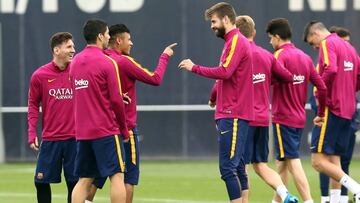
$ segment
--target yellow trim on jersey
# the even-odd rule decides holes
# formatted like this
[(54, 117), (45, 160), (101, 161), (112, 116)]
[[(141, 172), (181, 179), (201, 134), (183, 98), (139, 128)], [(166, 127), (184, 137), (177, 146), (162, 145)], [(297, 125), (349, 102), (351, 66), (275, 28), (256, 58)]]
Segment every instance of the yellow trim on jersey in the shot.
[(231, 148), (230, 159), (234, 157), (236, 145), (237, 136), (238, 124), (238, 120), (236, 117), (233, 122), (233, 130), (232, 143)]
[(120, 76), (118, 68), (117, 62), (110, 57), (106, 55), (104, 56), (107, 57), (113, 64), (115, 68), (118, 82), (119, 91), (121, 96), (122, 96), (122, 92), (121, 83)]
[(328, 108), (326, 105), (325, 110), (324, 122), (321, 128), (319, 141), (318, 146), (318, 153), (321, 153), (322, 151), (325, 135), (326, 130), (327, 126), (328, 118)]
[(154, 73), (145, 68), (144, 68), (131, 57), (129, 56), (124, 56), (127, 58), (137, 67), (144, 71), (146, 73), (151, 76), (154, 76)]
[(281, 134), (280, 125), (279, 123), (276, 123), (276, 129), (279, 146), (280, 152), (280, 158), (284, 158), (284, 152), (282, 140)]
[[(319, 73), (320, 69), (320, 67), (318, 63), (315, 68), (317, 73)], [(314, 97), (317, 90), (316, 86), (314, 86), (313, 91), (313, 92)]]
[(274, 56), (277, 60), (280, 54), (284, 49), (282, 48), (278, 50), (274, 53)]
[(116, 144), (117, 152), (118, 157), (120, 166), (121, 172), (125, 172), (124, 161), (123, 163), (122, 155), (121, 151), (120, 144), (119, 140), (118, 135), (114, 135)]
[(223, 66), (225, 68), (227, 68), (230, 63), (232, 58), (235, 51), (235, 49), (237, 44), (238, 38), (239, 37), (237, 33), (236, 36), (235, 34), (232, 40), (231, 47), (228, 57), (227, 55), (227, 57)]
[(326, 43), (326, 39), (321, 42), (324, 58), (324, 63), (327, 67), (329, 64), (328, 52), (327, 50)]
[(135, 166), (136, 164), (136, 149), (134, 135), (132, 130), (129, 130), (130, 138), (131, 152), (131, 156), (132, 162)]

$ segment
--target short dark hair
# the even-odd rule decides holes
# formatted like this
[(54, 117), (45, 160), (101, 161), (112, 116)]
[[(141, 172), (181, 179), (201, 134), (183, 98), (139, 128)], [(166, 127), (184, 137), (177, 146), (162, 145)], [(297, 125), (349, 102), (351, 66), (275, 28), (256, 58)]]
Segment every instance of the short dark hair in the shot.
[(305, 29), (304, 27), (303, 40), (305, 42), (307, 42), (307, 39), (309, 35), (313, 34), (315, 30), (327, 30), (324, 24), (323, 23), (319, 21), (313, 20), (306, 24)]
[(336, 33), (338, 36), (343, 38), (344, 37), (351, 36), (351, 32), (347, 29), (343, 27), (335, 26), (333, 26), (329, 28), (329, 31), (332, 33)]
[(270, 21), (267, 26), (266, 31), (268, 33), (275, 36), (276, 35), (278, 35), (281, 39), (286, 40), (287, 40), (291, 39), (292, 35), (292, 33), (289, 21), (287, 19), (283, 18), (275, 18)]
[(240, 32), (247, 38), (253, 37), (252, 36), (252, 35), (255, 30), (255, 24), (253, 20), (250, 16), (244, 15), (236, 17), (236, 27), (239, 28)]
[(69, 41), (67, 40), (72, 40), (73, 38), (72, 34), (68, 32), (58, 32), (54, 34), (53, 34), (50, 39), (50, 46), (53, 53), (54, 46), (55, 47), (62, 44), (63, 43)]
[(207, 9), (205, 12), (205, 18), (206, 20), (210, 20), (213, 15), (215, 14), (220, 18), (222, 19), (223, 18), (226, 16), (228, 16), (232, 24), (235, 24), (236, 17), (236, 13), (234, 9), (229, 3), (221, 2), (220, 2)]
[(98, 34), (103, 34), (106, 32), (107, 24), (107, 23), (102, 20), (98, 19), (91, 19), (86, 22), (83, 28), (83, 34), (87, 44), (92, 44), (96, 43), (97, 38)]
[(124, 33), (129, 33), (130, 35), (130, 31), (125, 24), (116, 24), (111, 26), (110, 25), (109, 32), (110, 38), (109, 42), (112, 43), (114, 42), (117, 36)]

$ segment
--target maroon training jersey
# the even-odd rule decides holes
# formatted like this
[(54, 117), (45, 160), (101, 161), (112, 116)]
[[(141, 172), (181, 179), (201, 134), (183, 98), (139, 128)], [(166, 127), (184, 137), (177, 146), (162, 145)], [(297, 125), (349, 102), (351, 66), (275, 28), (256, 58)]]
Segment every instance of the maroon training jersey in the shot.
[(191, 72), (210, 78), (217, 79), (217, 93), (216, 104), (215, 119), (226, 118), (238, 118), (249, 121), (254, 119), (253, 110), (254, 105), (253, 102), (253, 87), (252, 76), (253, 72), (252, 67), (252, 55), (249, 41), (243, 36), (237, 28), (235, 28), (227, 33), (224, 37), (225, 42), (222, 55), (220, 59), (220, 66), (211, 68), (198, 65), (194, 65)]
[(103, 50), (95, 46), (90, 45), (75, 56), (70, 66), (70, 75), (72, 79), (74, 88), (74, 100), (75, 120), (76, 138), (79, 140), (92, 140), (121, 133), (124, 138), (129, 138), (129, 133), (126, 124), (125, 110), (122, 95), (120, 77), (117, 64), (114, 60), (104, 54)]
[(42, 111), (42, 139), (48, 141), (65, 140), (70, 139), (75, 137), (74, 119), (73, 110), (73, 90), (71, 87), (71, 83), (69, 75), (69, 68), (67, 67), (62, 72), (53, 61), (37, 69), (33, 74), (31, 78), (28, 97), (28, 144), (34, 143), (36, 136), (36, 127), (39, 115), (39, 108), (41, 105)]
[(319, 50), (319, 57), (318, 61), (319, 65), (319, 72), (328, 89), (327, 94), (327, 105), (332, 113), (342, 118), (351, 119), (356, 107), (355, 98), (356, 86), (358, 71), (360, 65), (358, 56), (354, 48), (350, 44), (339, 37), (334, 33), (326, 37), (321, 43)]
[(167, 66), (169, 60), (169, 56), (165, 53), (161, 54), (157, 67), (154, 72), (149, 71), (148, 69), (144, 68), (132, 58), (130, 56), (122, 55), (118, 52), (113, 49), (109, 49), (104, 52), (118, 63), (121, 80), (122, 91), (127, 94), (131, 99), (131, 103), (125, 105), (126, 115), (127, 119), (126, 122), (129, 129), (136, 127), (136, 120), (137, 116), (136, 111), (136, 82), (137, 80), (147, 84), (154, 85), (160, 85), (163, 79)]
[(280, 83), (273, 84), (272, 110), (273, 122), (278, 123), (295, 128), (304, 128), (306, 119), (305, 110), (305, 105), (307, 101), (307, 93), (309, 81), (313, 83), (316, 87), (318, 91), (319, 107), (318, 115), (322, 117), (324, 113), (326, 98), (326, 87), (318, 73), (317, 73), (310, 57), (291, 43), (283, 44), (275, 53), (275, 56), (281, 64), (293, 74), (293, 82), (288, 84)]

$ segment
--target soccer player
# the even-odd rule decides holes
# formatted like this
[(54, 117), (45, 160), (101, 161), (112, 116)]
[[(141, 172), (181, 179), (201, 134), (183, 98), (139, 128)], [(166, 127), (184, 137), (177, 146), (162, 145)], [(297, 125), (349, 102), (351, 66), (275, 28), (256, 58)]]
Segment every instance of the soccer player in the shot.
[(253, 108), (252, 57), (251, 49), (249, 41), (239, 32), (235, 25), (236, 14), (233, 7), (227, 3), (222, 2), (214, 5), (205, 11), (205, 15), (206, 19), (211, 21), (211, 28), (217, 36), (225, 40), (223, 51), (220, 60), (220, 65), (212, 68), (195, 65), (190, 59), (186, 59), (180, 62), (179, 68), (190, 71), (199, 75), (210, 78), (217, 79), (217, 91), (215, 116), (219, 137), (219, 161), (221, 177), (225, 182), (229, 198), (232, 203), (241, 202), (241, 190), (239, 172), (246, 136), (248, 129), (248, 122), (253, 119)]
[[(110, 26), (109, 30), (110, 37), (109, 44), (109, 48), (104, 52), (116, 61), (119, 67), (119, 72), (121, 76), (121, 83), (123, 92), (126, 92), (131, 99), (131, 103), (125, 106), (127, 118), (126, 123), (129, 130), (130, 128), (130, 142), (124, 143), (126, 158), (125, 184), (127, 196), (126, 203), (131, 203), (133, 199), (134, 187), (139, 181), (139, 158), (138, 135), (138, 131), (136, 127), (136, 81), (144, 82), (143, 83), (157, 86), (161, 84), (166, 71), (168, 62), (171, 56), (174, 54), (173, 49), (176, 43), (165, 48), (159, 59), (158, 65), (154, 72), (149, 71), (148, 69), (144, 68), (131, 57), (130, 56), (130, 51), (133, 45), (131, 38), (130, 31), (124, 24), (118, 24)], [(100, 188), (102, 187), (106, 179), (95, 180), (95, 185)], [(92, 201), (93, 197), (95, 194), (96, 188), (92, 188), (92, 191), (88, 199), (88, 200)]]
[[(51, 190), (50, 183), (57, 183), (61, 182), (61, 172), (63, 168), (68, 191), (68, 202), (71, 203), (71, 193), (78, 179), (74, 174), (74, 162), (76, 154), (76, 147), (73, 108), (73, 91), (69, 77), (69, 65), (75, 52), (75, 49), (72, 35), (67, 32), (54, 33), (50, 40), (51, 50), (52, 48), (53, 60), (49, 63), (44, 65), (36, 70), (31, 77), (28, 99), (28, 143), (32, 149), (39, 152), (35, 176), (35, 184), (37, 191), (37, 198), (39, 203), (46, 203), (51, 202)], [(40, 103), (42, 108), (42, 142), (39, 147), (39, 143), (36, 128), (39, 116), (39, 111)]]
[(107, 24), (101, 20), (93, 19), (86, 22), (83, 28), (83, 34), (87, 44), (83, 51), (75, 56), (70, 68), (70, 75), (73, 81), (74, 90), (75, 125), (77, 144), (77, 154), (75, 162), (75, 172), (80, 178), (73, 191), (72, 195), (73, 203), (84, 203), (89, 191), (94, 178), (109, 177), (111, 182), (111, 203), (126, 203), (126, 192), (124, 184), (124, 179), (125, 165), (123, 159), (124, 155), (123, 151), (122, 138), (127, 142), (130, 135), (126, 125), (126, 120), (119, 72), (117, 64), (114, 60), (104, 54), (104, 49), (107, 47), (110, 36)]
[[(288, 83), (293, 81), (293, 75), (279, 63), (271, 53), (260, 47), (255, 44), (254, 39), (256, 33), (254, 20), (249, 16), (238, 16), (236, 19), (236, 26), (240, 31), (250, 42), (253, 58), (253, 73), (254, 95), (254, 113), (255, 119), (249, 123), (249, 128), (246, 141), (244, 156), (245, 163), (247, 166), (252, 163), (255, 171), (268, 185), (274, 189), (284, 202), (295, 202), (296, 198), (289, 194), (287, 188), (283, 183), (279, 174), (267, 166), (268, 156), (269, 151), (268, 147), (269, 133), (269, 127), (270, 87), (271, 83), (280, 82)], [(248, 190), (243, 190), (242, 195), (242, 202), (244, 203), (248, 202)], [(246, 189), (246, 186), (241, 187)]]
[(337, 190), (336, 194), (331, 194), (330, 203), (340, 202), (340, 189), (342, 185), (351, 191), (355, 195), (356, 203), (360, 203), (360, 185), (343, 171), (341, 167), (340, 155), (344, 153), (348, 150), (351, 126), (351, 120), (356, 107), (355, 92), (357, 89), (357, 78), (359, 66), (359, 58), (355, 50), (349, 43), (342, 39), (335, 33), (331, 34), (324, 25), (324, 24), (318, 21), (311, 21), (305, 27), (303, 40), (319, 51), (318, 61), (319, 67), (319, 72), (328, 88), (327, 101), (325, 116), (321, 116), (315, 117), (314, 122), (315, 126), (312, 133), (311, 149), (312, 151), (312, 165), (316, 170), (325, 174), (332, 178), (331, 183), (332, 189)]
[[(266, 30), (270, 38), (270, 43), (276, 51), (274, 55), (281, 64), (293, 74), (293, 83), (288, 84), (280, 83), (274, 84), (273, 88), (272, 109), (272, 117), (275, 140), (276, 162), (279, 174), (280, 174), (284, 183), (287, 184), (287, 173), (290, 172), (294, 179), (295, 184), (301, 197), (305, 203), (313, 203), (308, 182), (299, 157), (299, 150), (302, 133), (306, 121), (305, 110), (305, 106), (307, 98), (307, 93), (309, 81), (317, 87), (318, 91), (319, 110), (318, 115), (323, 117), (325, 108), (326, 96), (326, 87), (318, 73), (317, 73), (310, 57), (296, 47), (291, 41), (292, 34), (290, 25), (287, 19), (281, 18), (277, 18), (271, 20), (268, 24)], [(273, 202), (279, 202), (279, 197), (275, 194)]]

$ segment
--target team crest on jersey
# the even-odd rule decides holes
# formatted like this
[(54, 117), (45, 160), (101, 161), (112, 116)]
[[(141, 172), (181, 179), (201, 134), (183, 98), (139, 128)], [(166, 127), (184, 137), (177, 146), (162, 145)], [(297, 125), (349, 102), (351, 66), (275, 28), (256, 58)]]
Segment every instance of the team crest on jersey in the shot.
[(70, 88), (59, 88), (55, 89), (50, 89), (49, 91), (49, 95), (53, 97), (57, 100), (72, 99), (73, 97), (73, 90)]
[(44, 178), (44, 174), (42, 172), (38, 172), (37, 175), (37, 179), (41, 180), (42, 179)]

